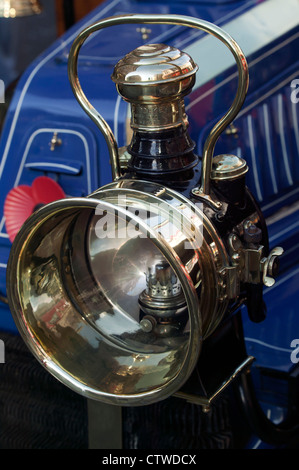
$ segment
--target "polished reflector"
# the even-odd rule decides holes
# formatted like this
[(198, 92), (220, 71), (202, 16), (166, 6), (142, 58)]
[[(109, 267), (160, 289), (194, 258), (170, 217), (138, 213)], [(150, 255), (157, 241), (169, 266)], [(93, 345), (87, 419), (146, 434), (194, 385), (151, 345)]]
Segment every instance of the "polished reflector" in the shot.
[[(193, 231), (179, 218), (177, 209), (169, 210), (170, 206), (148, 205), (146, 193), (138, 193), (138, 199), (128, 192), (121, 199), (118, 192), (108, 190), (85, 199), (66, 199), (49, 204), (32, 215), (15, 238), (9, 271), (17, 275), (18, 281), (8, 279), (9, 298), (13, 299), (11, 307), (17, 326), (33, 353), (49, 371), (67, 385), (83, 395), (111, 403), (140, 405), (162, 399), (176, 391), (190, 375), (197, 361), (202, 339), (200, 308), (193, 277), (198, 270), (197, 258)], [(195, 245), (181, 259), (187, 242)]]

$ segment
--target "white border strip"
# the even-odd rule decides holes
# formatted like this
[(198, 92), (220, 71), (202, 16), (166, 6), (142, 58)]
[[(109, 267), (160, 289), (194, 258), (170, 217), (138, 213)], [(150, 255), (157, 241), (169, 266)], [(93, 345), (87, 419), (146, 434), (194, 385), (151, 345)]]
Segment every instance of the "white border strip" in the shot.
[(271, 146), (270, 129), (269, 117), (268, 106), (265, 102), (263, 105), (263, 114), (264, 122), (265, 134), (266, 142), (267, 154), (270, 171), (270, 172), (272, 183), (274, 193), (278, 193), (278, 188), (275, 174), (273, 158)]
[(71, 166), (57, 163), (47, 162), (33, 162), (35, 163), (31, 163), (25, 164), (25, 167), (31, 169), (37, 169), (45, 167), (57, 168), (68, 171), (72, 174), (77, 174), (78, 172), (78, 168), (72, 167)]
[(292, 271), (287, 275), (281, 278), (277, 281), (275, 283), (273, 286), (266, 289), (265, 289), (264, 293), (265, 295), (269, 293), (271, 290), (275, 288), (292, 278), (298, 274), (299, 274), (299, 266), (298, 268), (293, 271)]
[(283, 159), (288, 183), (291, 187), (293, 184), (293, 179), (291, 175), (291, 172), (289, 164), (287, 148), (284, 133), (284, 128), (283, 97), (281, 93), (280, 93), (277, 98), (278, 102), (278, 118), (279, 130)]
[(289, 232), (295, 228), (297, 228), (299, 225), (299, 219), (297, 222), (293, 223), (293, 224), (288, 226), (283, 230), (277, 233), (271, 237), (270, 238), (269, 240), (270, 242), (271, 243), (278, 238), (283, 235)]
[(254, 338), (246, 337), (245, 336), (245, 341), (252, 342), (259, 344), (267, 348), (282, 352), (291, 353), (292, 351), (292, 349), (283, 348), (281, 347), (275, 346), (265, 342)]
[(251, 155), (253, 173), (256, 190), (258, 199), (261, 201), (263, 198), (260, 185), (257, 167), (256, 156), (254, 140), (252, 115), (248, 115), (247, 117), (248, 133), (249, 139), (249, 143)]

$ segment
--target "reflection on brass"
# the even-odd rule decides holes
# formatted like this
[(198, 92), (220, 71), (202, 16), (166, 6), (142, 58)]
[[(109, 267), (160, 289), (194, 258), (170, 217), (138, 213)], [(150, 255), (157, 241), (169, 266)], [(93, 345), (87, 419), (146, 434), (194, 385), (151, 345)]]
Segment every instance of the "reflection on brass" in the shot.
[(187, 127), (188, 124), (183, 97), (191, 91), (195, 81), (195, 74), (198, 68), (189, 55), (175, 48), (161, 44), (148, 44), (139, 47), (128, 54), (116, 64), (111, 78), (115, 83), (120, 94), (131, 106), (131, 127), (140, 131), (159, 131), (180, 126)]
[(245, 160), (239, 157), (232, 155), (225, 154), (223, 155), (219, 155), (213, 158), (213, 162), (211, 174), (211, 179), (218, 181), (221, 180), (232, 180), (243, 176), (248, 172), (248, 167)]
[[(219, 276), (218, 269), (229, 264), (225, 247), (207, 216), (201, 211), (199, 205), (193, 205), (188, 199), (174, 191), (155, 183), (132, 180), (123, 180), (108, 185), (93, 193), (97, 198), (115, 203), (125, 195), (127, 202), (131, 200), (132, 208), (142, 204), (143, 208), (145, 203), (149, 204), (169, 204), (167, 215), (168, 224), (164, 226), (161, 220), (160, 226), (154, 228), (161, 232), (170, 233), (175, 232), (169, 220), (177, 213), (177, 223), (181, 230), (177, 234), (177, 244), (175, 248), (179, 254), (179, 258), (183, 259), (194, 286), (201, 286), (200, 305), (200, 311), (203, 337), (208, 336), (214, 330), (221, 320), (227, 308), (228, 299), (219, 302), (221, 288), (219, 284)], [(130, 271), (130, 260), (132, 260), (132, 254), (136, 249), (136, 259), (141, 259), (138, 244), (135, 240), (130, 245), (132, 251), (127, 251), (129, 247), (126, 248), (127, 255), (121, 267), (126, 267), (126, 274)], [(121, 269), (119, 276), (123, 275), (125, 269)], [(181, 235), (183, 229), (184, 239)], [(152, 217), (152, 222), (156, 219)], [(153, 254), (149, 257), (153, 259)], [(195, 238), (193, 233), (197, 234)]]

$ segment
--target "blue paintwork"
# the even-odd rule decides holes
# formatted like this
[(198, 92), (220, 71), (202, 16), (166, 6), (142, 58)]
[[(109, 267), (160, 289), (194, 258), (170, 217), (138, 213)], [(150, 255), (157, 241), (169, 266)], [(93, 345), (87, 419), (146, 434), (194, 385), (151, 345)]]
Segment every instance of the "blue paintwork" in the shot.
[[(106, 144), (102, 136), (74, 99), (67, 77), (67, 57), (71, 44), (81, 29), (103, 17), (126, 13), (173, 13), (200, 17), (221, 26), (264, 3), (259, 1), (204, 3), (197, 1), (125, 1), (113, 0), (104, 3), (71, 29), (32, 64), (20, 79), (8, 111), (0, 142), (0, 291), (5, 293), (5, 268), (11, 247), (3, 223), (3, 204), (9, 189), (20, 184), (31, 184), (35, 177), (45, 174), (57, 180), (68, 196), (83, 196), (112, 180)], [(234, 121), (239, 133), (237, 138), (223, 134), (217, 144), (216, 153), (236, 153), (246, 158), (250, 167), (248, 185), (261, 205), (267, 218), (271, 248), (280, 245), (285, 249), (281, 264), (281, 276), (274, 286), (265, 290), (265, 299), (268, 309), (268, 316), (262, 324), (251, 324), (244, 310), (244, 327), (249, 353), (255, 356), (259, 365), (288, 372), (293, 366), (290, 357), (292, 340), (299, 337), (299, 317), (297, 311), (297, 287), (299, 283), (298, 244), (299, 224), (297, 203), (299, 192), (299, 139), (298, 135), (299, 107), (290, 101), (290, 82), (299, 75), (299, 27), (289, 30), (266, 46), (247, 57), (250, 68), (251, 81), (247, 98), (240, 116)], [(121, 147), (126, 141), (127, 105), (119, 99), (114, 85), (109, 77), (117, 60), (143, 42), (135, 27), (120, 26), (117, 30), (111, 28), (98, 34), (82, 48), (79, 61), (79, 74), (82, 86), (88, 97), (110, 125)], [(190, 132), (200, 154), (204, 140), (212, 126), (231, 104), (236, 88), (235, 68), (229, 68), (192, 92), (185, 100), (190, 123)], [(164, 25), (153, 25), (149, 42), (163, 42), (179, 47), (182, 43), (186, 49), (204, 35), (199, 31)], [(4, 305), (0, 303), (0, 330), (16, 331), (10, 312)], [(50, 150), (49, 143), (55, 129), (64, 143), (54, 151)]]

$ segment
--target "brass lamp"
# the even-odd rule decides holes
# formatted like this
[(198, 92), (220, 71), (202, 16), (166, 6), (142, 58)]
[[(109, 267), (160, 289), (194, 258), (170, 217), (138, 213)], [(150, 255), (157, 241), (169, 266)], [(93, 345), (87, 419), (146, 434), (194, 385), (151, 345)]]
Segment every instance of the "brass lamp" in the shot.
[[(244, 102), (248, 85), (248, 66), (241, 49), (229, 35), (216, 26), (202, 20), (174, 15), (126, 15), (104, 19), (81, 31), (70, 50), (68, 71), (71, 87), (80, 105), (101, 131), (108, 145), (113, 178), (111, 183), (96, 190), (87, 197), (67, 198), (43, 206), (24, 223), (13, 243), (7, 269), (7, 290), (10, 309), (20, 333), (34, 355), (49, 372), (68, 387), (89, 398), (120, 406), (144, 406), (174, 395), (190, 397), (205, 408), (242, 372), (247, 371), (254, 358), (247, 354), (235, 322), (236, 313), (245, 302), (252, 321), (259, 322), (264, 318), (262, 287), (273, 282), (274, 266), (283, 249), (277, 247), (270, 252), (265, 221), (259, 207), (245, 184), (246, 160), (234, 155), (213, 155), (216, 142), (220, 134), (236, 117)], [(188, 132), (188, 121), (183, 100), (192, 89), (198, 67), (188, 54), (166, 44), (148, 44), (137, 47), (116, 64), (112, 76), (118, 92), (131, 108), (132, 141), (128, 147), (120, 150), (108, 124), (91, 104), (81, 88), (77, 70), (79, 51), (85, 40), (94, 32), (109, 26), (143, 24), (173, 24), (201, 29), (222, 41), (234, 55), (238, 68), (239, 81), (235, 98), (227, 113), (213, 128), (207, 138), (200, 158), (193, 152), (194, 144)]]

